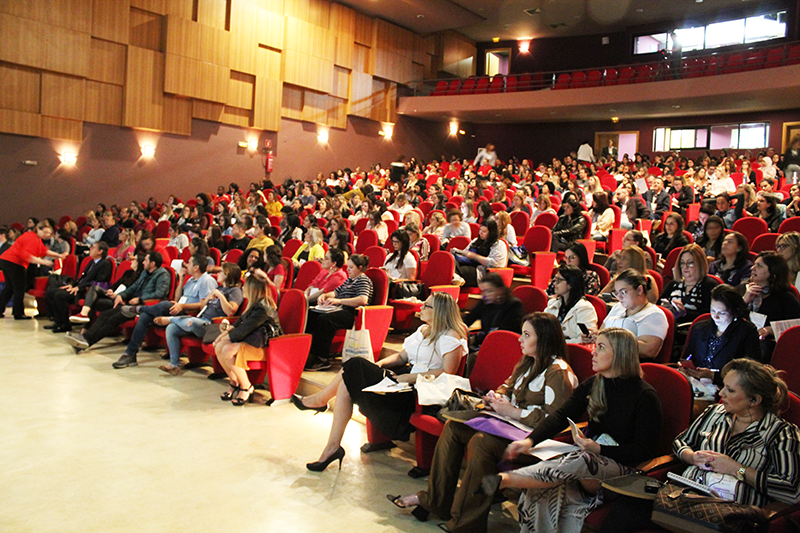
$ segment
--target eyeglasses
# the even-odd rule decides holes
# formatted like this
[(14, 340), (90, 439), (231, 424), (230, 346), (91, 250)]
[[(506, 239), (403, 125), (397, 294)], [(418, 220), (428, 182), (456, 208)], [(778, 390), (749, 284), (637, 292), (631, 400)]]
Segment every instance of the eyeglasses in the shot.
[(779, 244), (776, 244), (775, 248), (777, 251), (781, 251), (787, 248), (790, 248), (790, 245), (783, 243)]
[(626, 296), (630, 291), (629, 289), (619, 289), (621, 290), (616, 290), (611, 293), (617, 300)]
[(555, 278), (554, 276), (554, 281), (556, 284), (562, 282), (566, 281), (563, 277), (557, 276)]
[(686, 267), (688, 268), (692, 268), (695, 266), (695, 262), (693, 261), (688, 261), (686, 262), (681, 262), (679, 263), (679, 267), (682, 268)]

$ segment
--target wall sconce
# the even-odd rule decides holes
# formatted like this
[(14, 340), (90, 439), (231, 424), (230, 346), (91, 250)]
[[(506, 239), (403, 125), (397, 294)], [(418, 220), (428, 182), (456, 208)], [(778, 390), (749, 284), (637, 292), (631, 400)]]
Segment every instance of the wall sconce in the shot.
[(329, 137), (329, 133), (327, 129), (325, 128), (320, 128), (318, 131), (318, 142), (322, 144), (327, 144), (328, 142)]
[(256, 151), (258, 147), (258, 139), (253, 138), (246, 141), (238, 141), (238, 147), (241, 148), (246, 149), (252, 152)]
[(611, 118), (612, 123), (616, 123), (615, 124), (619, 122), (619, 117), (615, 116)]
[(459, 124), (457, 121), (454, 121), (450, 122), (449, 127), (450, 136), (455, 136), (458, 134), (459, 130)]
[(528, 40), (524, 41), (520, 41), (519, 44), (519, 52), (522, 53), (528, 53), (529, 51), (531, 42)]
[(141, 151), (142, 157), (149, 158), (150, 158), (154, 157), (155, 153), (155, 146), (150, 144), (146, 144), (141, 147)]
[(382, 129), (383, 130), (379, 131), (379, 135), (383, 136), (386, 139), (392, 139), (394, 125), (390, 123), (382, 123)]
[(66, 151), (60, 155), (60, 159), (63, 165), (75, 165), (77, 161), (77, 154), (72, 151)]

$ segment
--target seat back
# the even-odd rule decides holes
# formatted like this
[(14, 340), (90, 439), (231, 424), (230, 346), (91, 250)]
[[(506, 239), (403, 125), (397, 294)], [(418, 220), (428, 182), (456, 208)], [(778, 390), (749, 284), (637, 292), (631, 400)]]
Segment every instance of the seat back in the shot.
[(548, 297), (545, 291), (538, 287), (531, 285), (520, 285), (512, 291), (513, 296), (517, 297), (523, 303), (526, 315), (535, 312), (543, 312), (547, 305), (548, 301)]
[(62, 260), (61, 273), (63, 276), (67, 276), (75, 279), (77, 271), (77, 256), (73, 254), (69, 254)]
[(231, 249), (226, 253), (224, 258), (224, 262), (238, 263), (240, 259), (244, 252), (239, 249)]
[(304, 333), (307, 318), (307, 304), (305, 295), (302, 290), (296, 289), (289, 289), (282, 293), (280, 303), (278, 306), (278, 314), (282, 330), (286, 334)]
[(769, 229), (765, 220), (757, 217), (746, 217), (738, 220), (734, 223), (732, 229), (743, 234), (747, 238), (748, 242), (753, 243), (758, 236), (769, 232)]
[(448, 243), (446, 249), (448, 252), (454, 248), (459, 249), (466, 249), (469, 245), (471, 241), (470, 237), (462, 236), (456, 236), (451, 239)]
[(584, 381), (595, 374), (592, 368), (592, 353), (588, 346), (576, 344), (567, 344), (569, 356), (569, 363), (574, 373), (580, 382)]
[(608, 312), (608, 308), (605, 302), (600, 298), (596, 296), (592, 295), (585, 295), (586, 300), (591, 303), (595, 310), (597, 317), (597, 323), (598, 325), (602, 324)]
[(169, 232), (170, 222), (167, 220), (162, 220), (156, 225), (154, 237), (157, 238), (169, 238)]
[(605, 287), (609, 283), (610, 279), (610, 275), (607, 269), (603, 266), (599, 265), (595, 263), (588, 264), (589, 270), (593, 271), (597, 273), (599, 278), (601, 287)]
[(166, 263), (166, 259), (170, 262), (178, 258), (180, 254), (176, 246), (166, 246), (166, 248), (165, 249), (168, 255), (168, 258), (164, 258)]
[(132, 266), (132, 261), (128, 260), (123, 260), (116, 269), (111, 281), (112, 285), (118, 281), (126, 271), (131, 270)]
[(529, 254), (537, 252), (545, 252), (550, 250), (551, 242), (551, 230), (545, 226), (537, 224), (528, 228), (524, 235), (524, 239), (523, 244), (526, 250)]
[(370, 246), (363, 251), (363, 254), (369, 258), (369, 265), (378, 268), (384, 265), (387, 255), (387, 251), (384, 247), (378, 246)]
[(688, 379), (680, 372), (664, 365), (652, 363), (642, 363), (642, 368), (644, 375), (644, 380), (653, 387), (661, 400), (662, 408), (662, 429), (655, 452), (661, 455), (670, 454), (675, 437), (687, 428), (691, 419), (693, 403), (693, 391)]
[(373, 295), (371, 305), (386, 305), (388, 300), (389, 281), (388, 274), (383, 270), (379, 268), (368, 268), (365, 274), (371, 279), (373, 286)]
[(781, 235), (780, 233), (765, 233), (756, 237), (751, 243), (750, 250), (755, 253), (759, 253), (763, 251), (775, 251), (775, 244), (777, 240)]
[(356, 242), (356, 253), (363, 254), (370, 246), (380, 246), (378, 236), (376, 230), (366, 229), (359, 233)]
[(785, 220), (780, 224), (779, 229), (779, 233), (783, 234), (792, 231), (800, 231), (800, 217), (790, 217)]
[(209, 250), (210, 256), (214, 262), (215, 266), (221, 266), (221, 253), (219, 249), (215, 248), (210, 248)]
[(452, 283), (455, 267), (455, 260), (452, 254), (448, 252), (439, 250), (432, 253), (429, 258), (427, 268), (424, 274), (421, 278), (426, 287), (449, 285)]
[(469, 378), (473, 390), (489, 391), (498, 388), (512, 373), (515, 366), (522, 357), (521, 347), (519, 341), (519, 334), (505, 330), (496, 330), (489, 333), (484, 340), (479, 351), (475, 364)]
[(679, 247), (674, 249), (670, 252), (665, 260), (664, 266), (661, 273), (663, 279), (663, 283), (665, 286), (674, 279), (673, 268), (678, 260), (679, 255), (680, 256), (682, 248)]
[(355, 235), (359, 235), (362, 231), (366, 229), (366, 227), (369, 222), (370, 221), (366, 218), (361, 218), (357, 220), (353, 229)]
[(438, 251), (441, 247), (441, 243), (440, 239), (437, 235), (429, 234), (425, 234), (421, 236), (428, 241), (430, 252)]
[(785, 371), (783, 378), (787, 383), (789, 390), (800, 395), (800, 360), (797, 356), (797, 346), (800, 346), (800, 326), (795, 326), (784, 332), (777, 341), (770, 363), (776, 369)]
[(537, 216), (535, 223), (535, 226), (544, 226), (552, 230), (558, 220), (558, 216), (554, 213), (545, 212)]
[(294, 283), (294, 288), (303, 291), (306, 289), (322, 269), (320, 262), (316, 261), (306, 261), (300, 268)]
[(662, 344), (661, 349), (654, 360), (655, 363), (667, 364), (670, 360), (672, 351), (675, 332), (675, 322), (673, 313), (661, 306), (658, 306), (665, 315), (668, 323), (668, 327), (667, 334)]
[(78, 270), (77, 275), (75, 278), (76, 280), (80, 279), (89, 264), (92, 260), (91, 258), (87, 256), (81, 262), (80, 267)]
[(291, 239), (286, 242), (283, 248), (282, 257), (291, 259), (297, 251), (302, 245), (303, 241), (299, 239)]

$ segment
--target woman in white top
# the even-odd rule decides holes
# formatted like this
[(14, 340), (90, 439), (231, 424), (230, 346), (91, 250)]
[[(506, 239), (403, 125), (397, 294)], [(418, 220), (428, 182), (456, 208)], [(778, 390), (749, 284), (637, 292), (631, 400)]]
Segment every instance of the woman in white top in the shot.
[(508, 245), (500, 239), (497, 223), (493, 218), (485, 219), (481, 225), (478, 238), (472, 240), (465, 251), (453, 249), (453, 253), (457, 254), (456, 271), (465, 281), (465, 285), (469, 287), (477, 287), (483, 276), (487, 273), (489, 268), (506, 268), (508, 261)]
[(591, 204), (594, 198), (594, 194), (604, 192), (599, 180), (596, 176), (589, 176), (586, 181), (584, 188), (584, 195), (586, 204)]
[[(652, 281), (631, 268), (621, 272), (615, 280), (615, 288), (614, 295), (618, 301), (607, 315), (600, 329), (617, 327), (625, 329), (633, 333), (637, 338), (639, 349), (639, 357), (644, 360), (653, 359), (658, 355), (668, 331), (668, 323), (664, 312), (657, 306), (649, 302), (647, 298), (648, 286)], [(584, 338), (585, 342), (594, 342), (594, 332), (590, 331), (591, 335)]]
[(391, 234), (391, 240), (394, 250), (392, 254), (387, 257), (382, 267), (387, 273), (391, 281), (395, 282), (403, 280), (412, 280), (416, 279), (417, 264), (416, 260), (410, 250), (410, 240), (408, 234), (403, 230), (397, 230)]
[[(387, 376), (400, 383), (414, 383), (420, 374), (436, 376), (442, 373), (455, 374), (458, 370), (462, 358), (467, 352), (467, 329), (460, 317), (458, 307), (454, 299), (446, 293), (436, 292), (427, 299), (420, 312), (420, 318), (423, 324), (416, 332), (405, 339), (402, 351), (379, 360), (377, 364), (362, 358), (353, 358), (345, 362), (342, 370), (326, 388), (316, 394), (304, 398), (294, 395), (291, 400), (299, 409), (325, 411), (330, 400), (336, 397), (332, 426), (327, 443), (317, 462), (306, 464), (310, 471), (323, 471), (333, 460), (339, 460), (340, 467), (345, 451), (341, 444), (345, 429), (352, 416), (354, 404), (358, 405), (361, 413), (368, 418), (377, 429), (392, 439), (408, 440), (411, 432), (410, 415), (416, 411), (416, 396), (412, 391), (383, 395), (362, 391), (367, 387), (377, 384)], [(388, 367), (398, 367), (403, 373), (395, 373), (384, 369)]]
[(495, 216), (498, 226), (498, 232), (501, 238), (505, 239), (509, 246), (514, 247), (518, 246), (518, 243), (515, 229), (511, 222), (510, 215), (504, 211), (500, 211)]
[(382, 218), (379, 211), (376, 210), (369, 213), (368, 217), (369, 221), (367, 224), (366, 229), (370, 229), (376, 231), (380, 245), (384, 244), (388, 238), (388, 227)]
[(543, 213), (548, 213), (557, 214), (555, 210), (550, 206), (552, 206), (550, 197), (547, 191), (543, 191), (536, 199), (536, 207), (533, 211), (530, 218), (530, 224), (532, 227), (535, 223), (538, 216)]
[(592, 220), (592, 239), (602, 241), (607, 240), (611, 228), (612, 229), (615, 217), (614, 212), (610, 207), (607, 194), (602, 191), (599, 193), (594, 193), (589, 214)]
[(591, 331), (597, 329), (597, 316), (594, 306), (584, 298), (584, 291), (583, 272), (577, 267), (562, 264), (554, 277), (556, 298), (550, 299), (544, 312), (554, 315), (559, 319), (567, 343), (578, 344), (583, 342), (581, 329), (578, 324), (583, 324)]

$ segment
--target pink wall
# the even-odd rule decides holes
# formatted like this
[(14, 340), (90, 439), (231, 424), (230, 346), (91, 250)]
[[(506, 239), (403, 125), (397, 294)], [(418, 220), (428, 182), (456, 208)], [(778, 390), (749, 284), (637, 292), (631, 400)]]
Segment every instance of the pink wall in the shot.
[[(137, 131), (127, 128), (85, 123), (84, 140), (80, 145), (39, 138), (0, 134), (0, 223), (6, 224), (33, 216), (58, 218), (66, 213), (74, 217), (102, 203), (129, 203), (133, 198), (143, 202), (151, 195), (163, 202), (170, 193), (182, 198), (190, 197), (201, 191), (216, 191), (217, 186), (235, 181), (245, 188), (265, 175), (260, 155), (252, 156), (236, 144), (247, 139), (248, 130), (195, 119), (191, 137)], [(400, 117), (390, 141), (378, 135), (379, 123), (350, 116), (346, 130), (330, 129), (327, 147), (317, 143), (316, 125), (283, 119), (280, 133), (261, 133), (260, 146), (267, 137), (271, 138), (276, 156), (272, 180), (279, 183), (288, 177), (304, 179), (344, 167), (368, 167), (376, 161), (386, 165), (401, 155), (429, 159), (447, 150), (444, 130), (428, 122), (408, 117)], [(60, 164), (58, 153), (68, 149), (78, 152), (78, 164), (70, 169)], [(153, 160), (141, 160), (140, 144), (156, 144), (156, 154)], [(22, 161), (37, 161), (37, 166), (25, 166)]]

